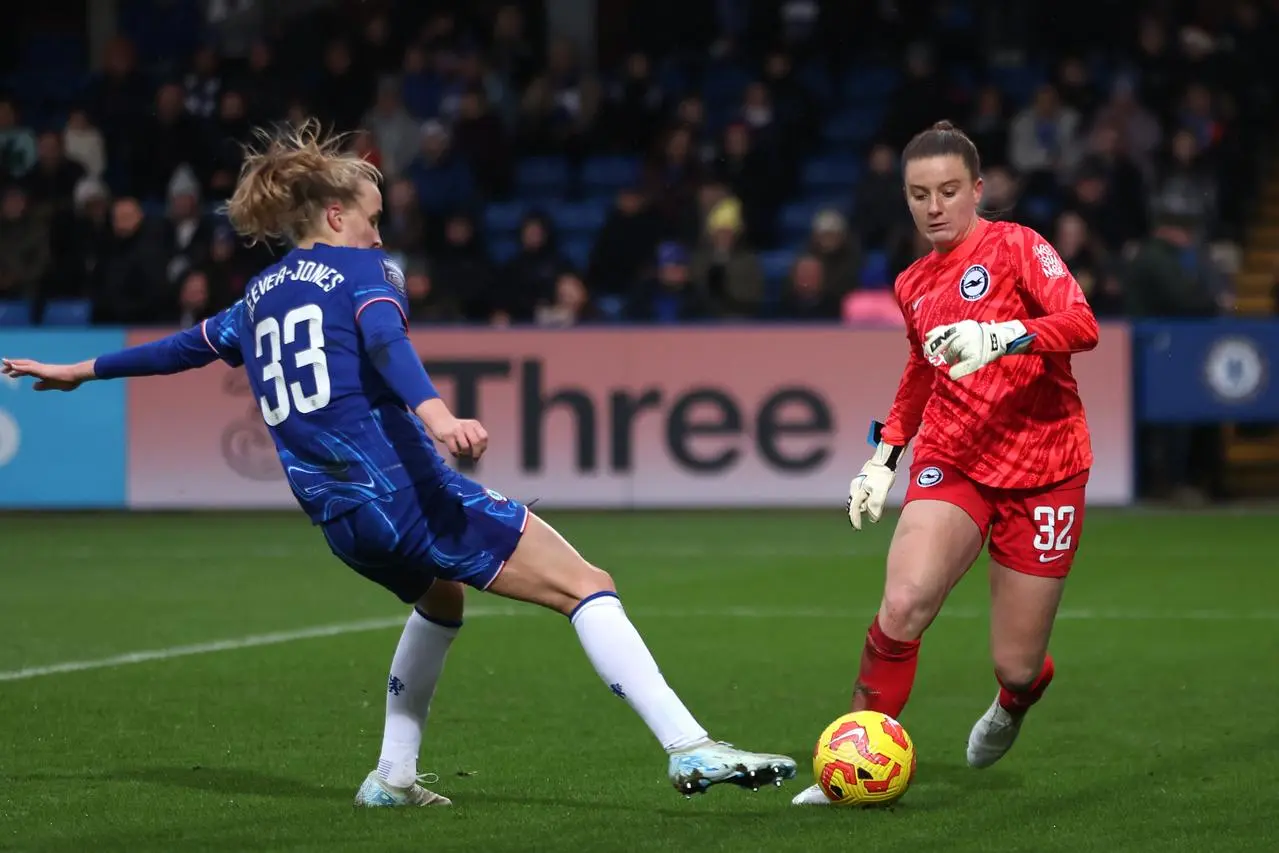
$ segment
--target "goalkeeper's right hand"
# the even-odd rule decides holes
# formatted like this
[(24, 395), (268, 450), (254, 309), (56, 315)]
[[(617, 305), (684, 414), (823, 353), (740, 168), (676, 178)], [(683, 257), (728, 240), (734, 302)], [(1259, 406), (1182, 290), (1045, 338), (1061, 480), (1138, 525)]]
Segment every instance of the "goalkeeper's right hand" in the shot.
[(881, 440), (882, 424), (873, 422), (871, 432), (871, 442), (876, 448), (875, 453), (850, 483), (847, 507), (850, 523), (859, 532), (862, 528), (862, 515), (864, 511), (873, 523), (880, 521), (890, 491), (895, 481), (895, 470), (903, 448), (887, 444)]

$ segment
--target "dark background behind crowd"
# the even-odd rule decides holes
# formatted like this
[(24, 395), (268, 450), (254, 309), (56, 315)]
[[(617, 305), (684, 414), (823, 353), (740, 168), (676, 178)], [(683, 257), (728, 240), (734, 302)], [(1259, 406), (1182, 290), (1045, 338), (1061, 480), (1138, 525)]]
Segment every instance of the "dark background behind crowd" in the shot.
[(92, 68), (77, 4), (63, 2), (7, 34), (7, 93), (0, 104), (0, 322), (168, 324), (193, 322), (233, 302), (274, 250), (243, 247), (215, 209), (231, 191), (252, 127), (317, 115), (386, 173), (384, 240), (405, 267), (414, 321), (565, 325), (588, 321), (819, 320), (901, 323), (890, 292), (894, 275), (924, 251), (902, 202), (897, 152), (912, 134), (945, 117), (971, 133), (984, 157), (987, 213), (1032, 225), (1053, 240), (1101, 316), (1204, 315), (1233, 307), (1232, 280), (1259, 176), (1279, 70), (1275, 2), (1058, 2), (762, 0), (599, 2), (593, 40), (586, 43), (553, 32), (544, 3), (332, 2), (314, 0), (121, 0), (117, 31)]

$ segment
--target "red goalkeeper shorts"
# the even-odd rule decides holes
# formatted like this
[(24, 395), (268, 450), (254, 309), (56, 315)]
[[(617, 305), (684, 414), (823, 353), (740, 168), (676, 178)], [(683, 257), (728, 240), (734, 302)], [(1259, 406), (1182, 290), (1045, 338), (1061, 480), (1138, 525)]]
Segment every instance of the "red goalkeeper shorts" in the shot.
[(922, 500), (935, 500), (951, 504), (965, 511), (977, 525), (984, 539), (989, 535), (989, 554), (996, 562), (1022, 573), (1046, 577), (1066, 577), (1073, 563), (1085, 517), (1084, 497), (1089, 471), (1084, 471), (1064, 481), (1034, 489), (999, 489), (977, 483), (952, 466), (917, 460), (911, 471), (911, 480), (904, 503)]

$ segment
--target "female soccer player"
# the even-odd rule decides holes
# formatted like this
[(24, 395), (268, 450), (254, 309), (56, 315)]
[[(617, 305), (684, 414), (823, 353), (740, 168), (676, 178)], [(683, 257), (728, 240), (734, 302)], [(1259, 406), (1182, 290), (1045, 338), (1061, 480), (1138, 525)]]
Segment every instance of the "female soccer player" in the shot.
[[(1046, 650), (1064, 585), (1078, 546), (1084, 515), (1084, 493), (1092, 458), (1088, 427), (1070, 366), (1070, 354), (1093, 349), (1099, 328), (1082, 292), (1055, 251), (1035, 231), (1016, 224), (983, 220), (976, 215), (982, 192), (978, 151), (970, 140), (947, 121), (918, 134), (902, 152), (906, 199), (915, 224), (934, 248), (899, 276), (894, 289), (906, 322), (910, 356), (886, 423), (873, 425), (874, 454), (851, 483), (847, 510), (854, 529), (861, 530), (863, 513), (874, 523), (881, 518), (898, 462), (908, 442), (915, 441), (911, 482), (889, 551), (884, 596), (867, 634), (852, 700), (852, 710), (868, 709), (899, 717), (914, 682), (921, 635), (937, 615), (950, 591), (975, 561), (989, 535), (992, 657), (999, 687), (996, 700), (970, 731), (966, 758), (972, 767), (991, 766), (1011, 748), (1028, 709), (1041, 697), (1053, 677), (1053, 660)], [(795, 804), (826, 804), (821, 788), (815, 785), (796, 796)]]
[(459, 457), (480, 458), (488, 443), (487, 431), (476, 421), (456, 418), (435, 390), (407, 336), (403, 273), (380, 248), (378, 169), (322, 138), (314, 122), (298, 132), (265, 138), (264, 148), (249, 152), (227, 212), (238, 233), (254, 241), (285, 238), (296, 248), (251, 280), (242, 301), (198, 326), (155, 342), (72, 365), (49, 365), (23, 359), (2, 360), (5, 375), (36, 377), (35, 390), (70, 390), (88, 380), (176, 373), (216, 361), (244, 366), (295, 497), (341, 561), (414, 605), (391, 663), (381, 758), (355, 795), (357, 806), (448, 805), (449, 800), (418, 785), (417, 764), (426, 718), (446, 654), (463, 621), (463, 584), (561, 612), (570, 619), (587, 656), (606, 685), (637, 712), (669, 754), (668, 778), (685, 795), (725, 782), (752, 788), (794, 777), (796, 764), (786, 756), (749, 753), (712, 740), (669, 686), (623, 609), (609, 574), (592, 565), (528, 508), (458, 474), (444, 463), (431, 437)]

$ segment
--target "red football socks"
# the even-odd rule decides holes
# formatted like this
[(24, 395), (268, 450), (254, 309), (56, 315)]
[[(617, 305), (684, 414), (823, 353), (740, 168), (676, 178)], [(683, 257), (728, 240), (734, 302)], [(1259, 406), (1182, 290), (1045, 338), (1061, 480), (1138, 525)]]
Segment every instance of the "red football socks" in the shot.
[(1012, 690), (1001, 682), (998, 700), (999, 704), (1008, 712), (1015, 715), (1023, 714), (1040, 699), (1052, 680), (1054, 673), (1054, 664), (1051, 655), (1046, 655), (1042, 669), (1038, 677), (1024, 690)]
[(852, 710), (874, 710), (897, 719), (907, 702), (915, 680), (920, 640), (895, 640), (884, 633), (876, 617), (869, 627), (853, 696)]

